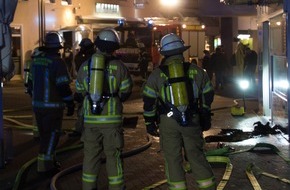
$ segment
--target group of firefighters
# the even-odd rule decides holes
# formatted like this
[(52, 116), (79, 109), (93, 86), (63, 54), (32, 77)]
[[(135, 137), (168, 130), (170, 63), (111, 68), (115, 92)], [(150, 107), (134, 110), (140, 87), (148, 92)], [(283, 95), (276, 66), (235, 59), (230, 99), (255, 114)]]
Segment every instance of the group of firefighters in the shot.
[[(121, 154), (124, 144), (123, 127), (123, 104), (132, 94), (133, 82), (129, 72), (124, 64), (114, 53), (120, 46), (120, 40), (116, 31), (112, 28), (104, 28), (98, 34), (94, 42), (82, 41), (79, 45), (89, 44), (91, 48), (95, 45), (95, 50), (82, 60), (78, 68), (75, 84), (76, 93), (71, 89), (70, 85), (72, 81), (65, 64), (60, 55), (59, 51), (63, 48), (61, 40), (57, 33), (51, 32), (45, 35), (44, 46), (34, 50), (31, 64), (26, 68), (27, 78), (25, 82), (27, 93), (31, 96), (33, 109), (40, 138), (40, 146), (38, 156), (38, 164), (37, 171), (45, 174), (59, 171), (60, 165), (56, 158), (55, 151), (59, 140), (64, 110), (67, 108), (67, 117), (74, 114), (76, 100), (81, 105), (78, 109), (78, 113), (84, 126), (81, 132), (81, 140), (84, 144), (84, 152), (82, 176), (82, 189), (87, 190), (97, 189), (102, 152), (106, 157), (106, 168), (110, 190), (121, 190), (126, 189)], [(205, 157), (203, 132), (211, 128), (211, 107), (214, 97), (214, 89), (205, 71), (196, 65), (186, 62), (183, 53), (191, 46), (185, 46), (184, 42), (178, 35), (171, 33), (166, 35), (161, 39), (159, 52), (163, 57), (159, 67), (154, 69), (145, 82), (142, 89), (144, 116), (147, 134), (160, 137), (160, 145), (164, 156), (168, 189), (181, 190), (187, 189), (183, 160), (186, 159), (190, 164), (198, 189), (211, 190), (216, 189), (215, 178), (210, 165)]]

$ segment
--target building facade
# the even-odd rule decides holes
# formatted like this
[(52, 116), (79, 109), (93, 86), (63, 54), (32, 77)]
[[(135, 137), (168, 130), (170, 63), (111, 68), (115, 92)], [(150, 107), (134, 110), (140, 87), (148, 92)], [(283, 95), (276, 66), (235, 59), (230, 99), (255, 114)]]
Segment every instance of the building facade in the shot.
[[(147, 23), (150, 19), (159, 24), (177, 23), (181, 25), (183, 21), (190, 26), (194, 26), (196, 29), (186, 29), (187, 32), (193, 30), (197, 32), (191, 32), (188, 38), (188, 42), (199, 40), (199, 47), (196, 47), (198, 43), (192, 47), (190, 56), (202, 56), (202, 50), (199, 49), (204, 47), (204, 30), (196, 26), (201, 24), (197, 19), (188, 17), (180, 19), (174, 16), (174, 14), (170, 14), (170, 9), (166, 9), (159, 1), (139, 0), (87, 0), (85, 1), (77, 0), (19, 0), (11, 27), (13, 32), (13, 58), (15, 66), (15, 75), (12, 79), (19, 79), (23, 78), (23, 67), (26, 61), (30, 58), (31, 52), (34, 48), (43, 44), (42, 40), (48, 31), (57, 31), (64, 38), (65, 46), (71, 47), (73, 51), (78, 48), (78, 44), (83, 37), (88, 37), (93, 40), (99, 29), (106, 27), (114, 27), (118, 26), (118, 21), (133, 22), (137, 23), (140, 22)], [(197, 5), (195, 2), (191, 2), (190, 9)]]
[[(192, 57), (199, 59), (203, 56), (202, 51), (208, 47), (212, 52), (216, 46), (215, 40), (220, 39), (220, 44), (224, 45), (227, 54), (230, 55), (235, 51), (236, 44), (231, 40), (239, 34), (251, 34), (251, 48), (257, 51), (259, 56), (259, 65), (257, 71), (257, 76), (260, 86), (259, 102), (261, 102), (263, 113), (273, 124), (277, 122), (284, 126), (288, 124), (288, 91), (283, 82), (287, 83), (288, 69), (286, 51), (287, 41), (286, 36), (287, 32), (286, 7), (287, 2), (276, 1), (272, 3), (261, 5), (252, 4), (248, 6), (248, 1), (239, 0), (235, 1), (238, 4), (233, 6), (222, 4), (217, 0), (190, 1), (186, 0), (172, 8), (167, 7), (163, 5), (159, 1), (151, 0), (88, 0), (84, 1), (78, 0), (19, 0), (13, 21), (11, 25), (12, 29), (13, 52), (12, 54), (15, 66), (15, 75), (12, 79), (22, 79), (24, 64), (30, 58), (31, 52), (35, 47), (42, 45), (42, 39), (46, 32), (51, 31), (58, 31), (65, 40), (65, 46), (70, 46), (74, 52), (78, 48), (78, 44), (83, 37), (88, 37), (93, 40), (99, 29), (109, 26), (116, 27), (121, 23), (117, 21), (137, 23), (145, 23), (152, 19), (158, 25), (179, 24), (181, 27), (179, 33), (186, 42), (192, 46), (189, 52), (186, 56), (188, 59)], [(205, 24), (205, 28), (201, 27)]]

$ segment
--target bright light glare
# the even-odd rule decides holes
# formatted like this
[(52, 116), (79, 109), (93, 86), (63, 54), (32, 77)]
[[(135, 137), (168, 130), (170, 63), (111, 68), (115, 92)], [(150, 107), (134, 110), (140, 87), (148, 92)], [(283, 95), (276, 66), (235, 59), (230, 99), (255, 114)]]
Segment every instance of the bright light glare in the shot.
[(178, 0), (160, 0), (162, 5), (165, 6), (174, 6), (178, 4)]
[(250, 34), (240, 34), (236, 37), (242, 40), (245, 39), (249, 39), (250, 38)]
[(239, 84), (242, 90), (244, 90), (248, 89), (249, 85), (249, 81), (247, 80), (241, 80), (240, 82), (239, 80)]
[(288, 80), (281, 80), (277, 82), (277, 86), (281, 88), (282, 89), (286, 89), (284, 90), (288, 89), (289, 85)]

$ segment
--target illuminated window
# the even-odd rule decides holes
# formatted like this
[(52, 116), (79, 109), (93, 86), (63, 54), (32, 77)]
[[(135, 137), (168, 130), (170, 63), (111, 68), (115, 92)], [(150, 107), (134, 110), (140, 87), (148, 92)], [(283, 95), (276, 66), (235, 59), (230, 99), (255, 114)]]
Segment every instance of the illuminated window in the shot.
[(136, 9), (144, 9), (146, 1), (144, 0), (134, 0), (134, 4)]
[(99, 13), (119, 13), (119, 5), (114, 4), (100, 3), (96, 3), (96, 12)]
[[(72, 4), (72, 0), (62, 0), (61, 3), (61, 5), (71, 5)], [(54, 1), (55, 1), (56, 0), (54, 0)]]

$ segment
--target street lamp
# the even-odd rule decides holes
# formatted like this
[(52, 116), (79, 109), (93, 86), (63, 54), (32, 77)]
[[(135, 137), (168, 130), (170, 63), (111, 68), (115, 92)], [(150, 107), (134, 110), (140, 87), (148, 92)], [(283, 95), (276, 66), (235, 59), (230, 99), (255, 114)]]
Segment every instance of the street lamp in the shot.
[(238, 80), (237, 83), (243, 92), (243, 106), (240, 106), (237, 100), (234, 100), (235, 105), (231, 107), (231, 114), (234, 116), (243, 116), (245, 113), (246, 108), (245, 97), (245, 92), (249, 87), (249, 81), (245, 79), (240, 79), (242, 80)]
[(168, 6), (172, 7), (177, 5), (179, 0), (160, 0), (160, 3), (164, 6)]
[(160, 0), (160, 3), (164, 10), (167, 15), (167, 19), (170, 20), (170, 14), (172, 14), (173, 10), (175, 10), (178, 5), (180, 0)]
[(245, 79), (243, 79), (239, 81), (239, 85), (243, 92), (243, 100), (244, 110), (246, 110), (245, 96), (245, 92), (249, 87), (249, 81)]

